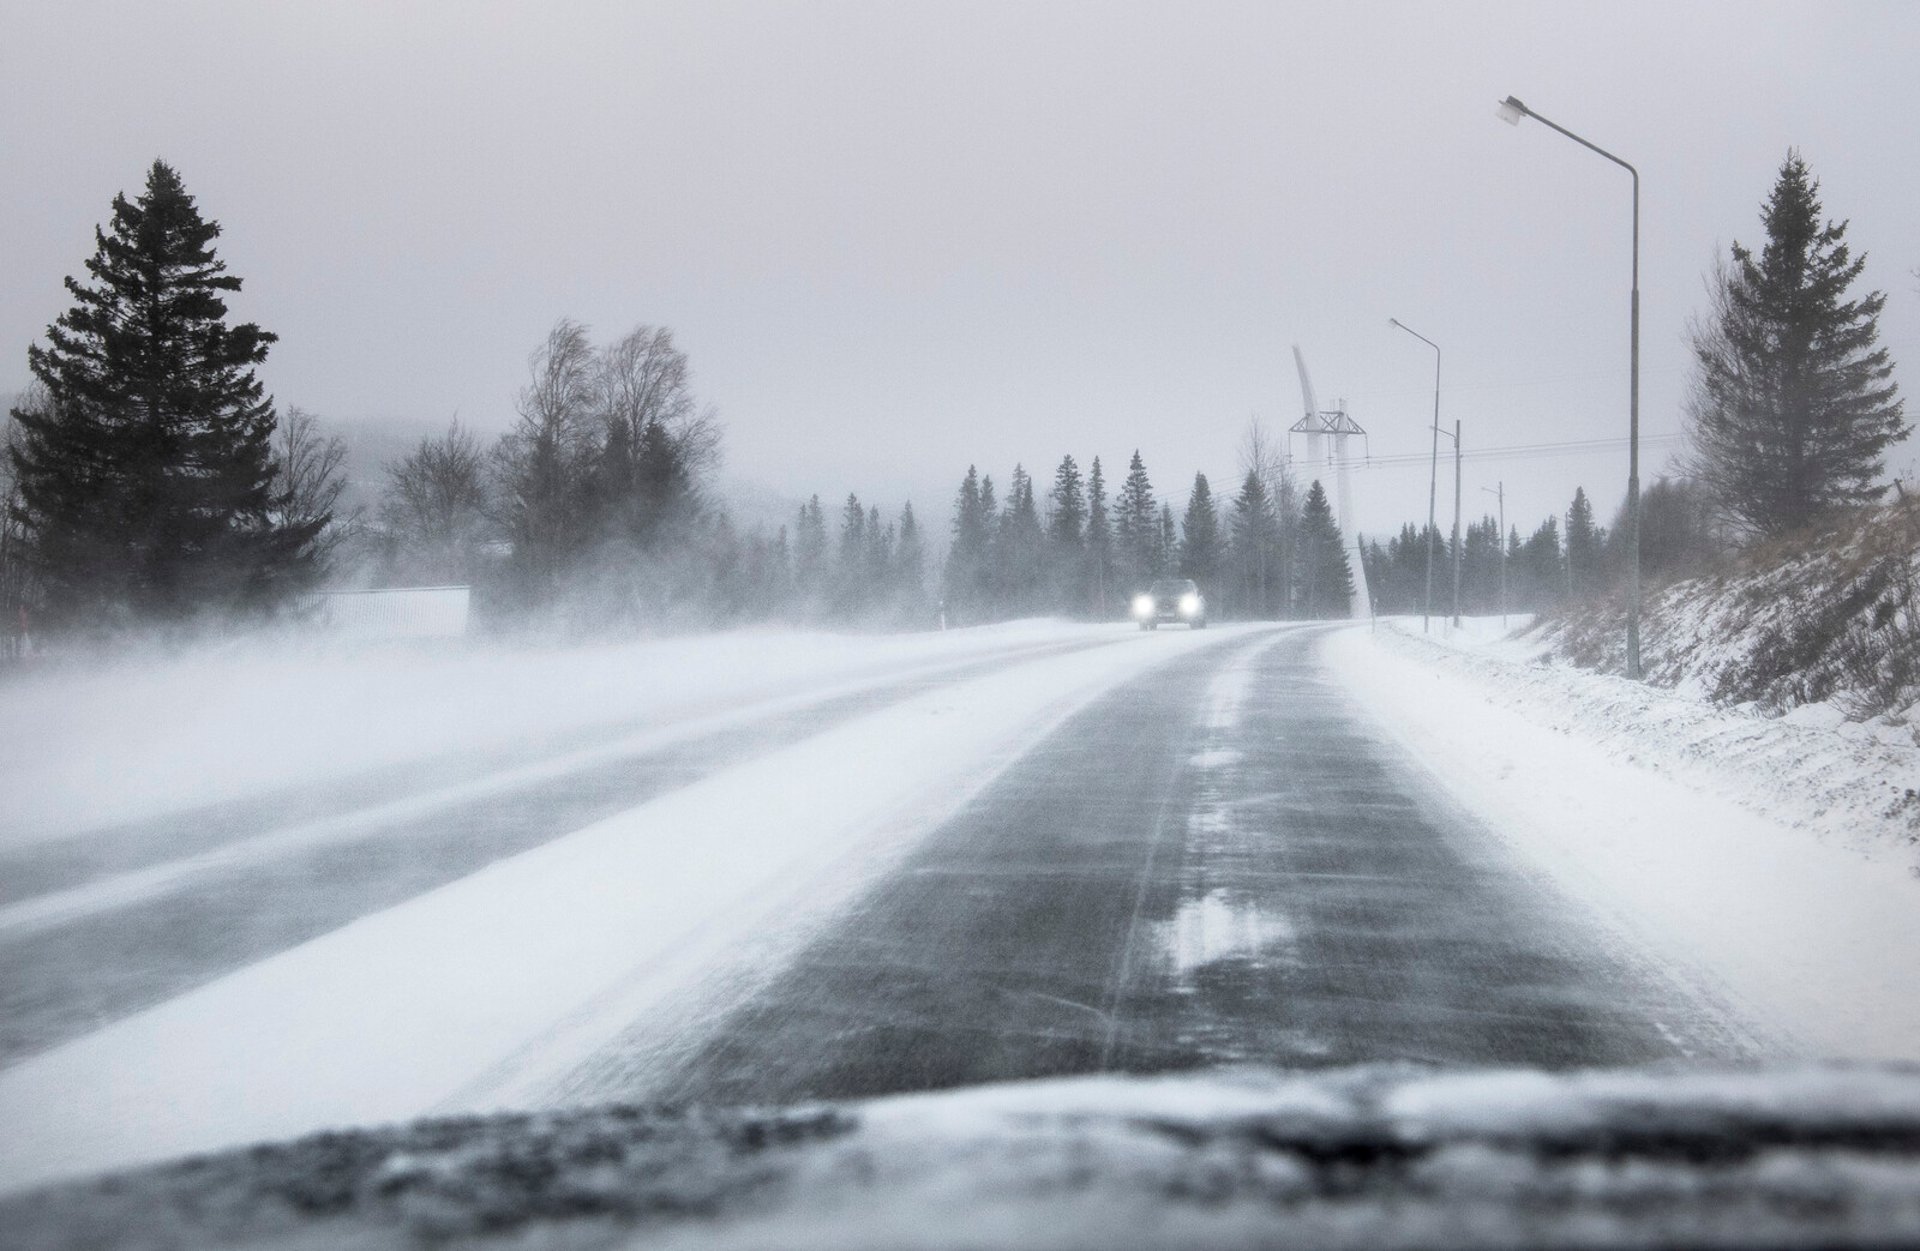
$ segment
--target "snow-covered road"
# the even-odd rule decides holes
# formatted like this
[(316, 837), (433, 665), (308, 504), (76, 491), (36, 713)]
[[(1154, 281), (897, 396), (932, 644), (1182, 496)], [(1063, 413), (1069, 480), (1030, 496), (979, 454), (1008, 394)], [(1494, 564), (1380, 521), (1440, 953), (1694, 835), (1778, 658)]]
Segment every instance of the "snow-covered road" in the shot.
[(644, 1019), (554, 1090), (563, 1102), (689, 1099), (734, 1104), (783, 1103), (1097, 1071), (1156, 1071), (1246, 1062), (1313, 1068), (1376, 1060), (1566, 1066), (1754, 1054), (1749, 1032), (1672, 969), (1587, 915), (1441, 795), (1410, 758), (1377, 735), (1317, 660), (1322, 630), (1286, 627), (1160, 665), (1083, 709), (976, 796), (760, 987), (706, 999), (662, 1023)]
[[(537, 682), (500, 657), (394, 670), (383, 687), (343, 660), (327, 679), (357, 698), (315, 694), (299, 754), (215, 751), (245, 739), (236, 717), (300, 689), (277, 668), (208, 702), (167, 742), (112, 741), (69, 703), (30, 756), (64, 760), (0, 826), (0, 1188), (319, 1128), (452, 1111), (618, 1099), (792, 1100), (924, 1089), (1019, 1077), (1251, 1061), (1311, 1067), (1371, 1060), (1578, 1065), (1670, 1058), (1738, 1058), (1801, 1046), (1792, 1004), (1757, 1003), (1715, 946), (1623, 915), (1617, 895), (1556, 869), (1512, 831), (1512, 812), (1476, 812), (1472, 787), (1399, 726), (1387, 656), (1375, 667), (1364, 635), (1315, 627), (1229, 627), (1194, 633), (1040, 624), (903, 640), (770, 639), (759, 654), (736, 637), (536, 660)], [(117, 756), (128, 779), (113, 795), (87, 789)], [(147, 700), (176, 681), (164, 672), (133, 686)], [(502, 706), (472, 689), (490, 680), (514, 695)], [(201, 773), (170, 779), (164, 765), (190, 756)]]

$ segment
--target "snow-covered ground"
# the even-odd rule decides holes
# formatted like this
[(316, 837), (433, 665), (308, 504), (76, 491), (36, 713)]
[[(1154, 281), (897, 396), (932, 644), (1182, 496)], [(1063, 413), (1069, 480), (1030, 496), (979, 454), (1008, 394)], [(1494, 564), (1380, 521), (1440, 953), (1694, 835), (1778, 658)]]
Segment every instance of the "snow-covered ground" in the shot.
[[(1256, 644), (1241, 626), (1191, 633), (1039, 622), (902, 639), (748, 634), (539, 655), (234, 656), (38, 677), (0, 690), (6, 806), (0, 852), (23, 854), (101, 823), (463, 753), (526, 746), (533, 768), (573, 768), (583, 759), (806, 708), (831, 695), (900, 689), (750, 758), (727, 757), (699, 779), (73, 1037), (0, 1071), (0, 1189), (338, 1125), (524, 1105), (625, 1028), (746, 953), (773, 969), (959, 807), (1078, 709), (1155, 666), (1224, 643)], [(1540, 664), (1489, 621), (1433, 641), (1392, 623), (1328, 631), (1321, 649), (1340, 685), (1454, 795), (1575, 898), (1592, 902), (1683, 982), (1751, 1024), (1764, 1050), (1824, 1058), (1920, 1059), (1920, 878), (1912, 874), (1911, 808), (1875, 805), (1883, 787), (1920, 782), (1920, 749), (1870, 735), (1762, 718), (1589, 673)], [(1210, 894), (1167, 922), (1174, 957), (1211, 960), (1276, 936)], [(69, 917), (162, 888), (139, 870), (74, 887), (59, 905)], [(1228, 657), (1208, 683), (1204, 725), (1232, 724), (1249, 693), (1246, 665)], [(0, 931), (33, 923), (12, 904), (0, 910)], [(1202, 752), (1192, 768), (1231, 763)]]
[(1782, 721), (1574, 668), (1538, 663), (1533, 644), (1508, 641), (1495, 618), (1423, 638), (1417, 619), (1330, 635), (1323, 654), (1387, 735), (1405, 744), (1456, 798), (1575, 895), (1595, 901), (1614, 921), (1669, 959), (1676, 976), (1729, 998), (1780, 1048), (1819, 1057), (1920, 1060), (1920, 873), (1914, 868), (1920, 748), (1863, 731)]
[[(291, 687), (318, 706), (303, 732), (363, 764), (512, 732), (518, 710), (546, 726), (669, 719), (686, 708), (807, 689), (1000, 655), (1014, 663), (884, 707), (718, 773), (252, 965), (0, 1071), (0, 1188), (341, 1124), (386, 1122), (438, 1111), (496, 1107), (578, 1061), (720, 953), (761, 936), (776, 915), (794, 943), (804, 935), (789, 913), (829, 913), (1060, 721), (1118, 683), (1178, 656), (1242, 636), (1235, 628), (1146, 636), (1125, 627), (1038, 624), (897, 640), (731, 637), (531, 661), (531, 675), (492, 655), (393, 670), (389, 686), (347, 664), (298, 681), (272, 667), (224, 692), (166, 744), (119, 734), (104, 690), (60, 722), (70, 746), (99, 735), (94, 767), (107, 777), (132, 766), (126, 790), (92, 810), (183, 802), (183, 796), (286, 777), (277, 754), (212, 786), (168, 787), (156, 760), (222, 761), (216, 748), (239, 745)], [(184, 673), (145, 675), (143, 695), (193, 688)], [(376, 727), (419, 701), (407, 737)], [(78, 804), (86, 799), (70, 771), (51, 789)], [(466, 686), (489, 678), (505, 689), (483, 697)], [(299, 766), (309, 773), (342, 765), (325, 760)], [(379, 749), (353, 740), (363, 724)], [(352, 696), (329, 696), (329, 681), (347, 686)]]
[[(1858, 721), (1862, 732), (1909, 744), (1920, 743), (1920, 498), (1904, 496), (1881, 505), (1838, 514), (1814, 530), (1757, 543), (1727, 554), (1708, 571), (1649, 588), (1642, 606), (1641, 653), (1649, 683), (1826, 726)], [(1624, 672), (1626, 601), (1610, 594), (1568, 607), (1560, 618), (1545, 623), (1539, 645), (1582, 666)]]
[(380, 768), (409, 765), (436, 756), (529, 744), (579, 731), (631, 725), (655, 731), (676, 723), (746, 711), (785, 697), (827, 698), (900, 677), (1032, 649), (1127, 635), (1116, 627), (1029, 621), (960, 630), (906, 635), (845, 635), (764, 630), (535, 652), (460, 644), (348, 652), (264, 646), (54, 670), (0, 683), (0, 847)]

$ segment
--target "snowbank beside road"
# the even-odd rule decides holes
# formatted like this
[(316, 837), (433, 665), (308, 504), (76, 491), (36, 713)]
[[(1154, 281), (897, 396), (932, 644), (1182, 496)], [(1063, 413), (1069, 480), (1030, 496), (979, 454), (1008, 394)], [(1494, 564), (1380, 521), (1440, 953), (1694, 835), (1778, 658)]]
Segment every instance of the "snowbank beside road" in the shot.
[(1620, 679), (1506, 659), (1510, 646), (1433, 643), (1384, 623), (1380, 631), (1344, 630), (1325, 639), (1324, 655), (1382, 729), (1427, 764), (1439, 782), (1577, 897), (1587, 898), (1671, 961), (1678, 975), (1724, 989), (1764, 1027), (1781, 1031), (1783, 1045), (1826, 1057), (1920, 1061), (1920, 876), (1914, 875), (1908, 805), (1883, 798), (1889, 790), (1920, 784), (1920, 751), (1724, 711)]
[(1518, 634), (1527, 619), (1516, 616), (1512, 632), (1499, 628), (1499, 618), (1466, 619), (1460, 629), (1441, 624), (1433, 636), (1423, 636), (1406, 619), (1382, 622), (1380, 641), (1406, 655), (1427, 657), (1485, 686), (1485, 699), (1561, 731), (1588, 738), (1612, 759), (1641, 766), (1860, 854), (1920, 864), (1920, 749), (1908, 728), (1850, 722), (1828, 705), (1807, 705), (1781, 718), (1751, 707), (1715, 707), (1698, 691), (1672, 690), (1548, 661), (1549, 642)]
[(258, 650), (50, 671), (0, 682), (0, 846), (59, 836), (105, 824), (271, 793), (282, 788), (453, 754), (517, 745), (604, 726), (664, 723), (714, 714), (750, 702), (1048, 647), (1129, 638), (1128, 627), (1031, 621), (937, 633), (876, 636), (758, 630), (548, 651), (469, 649), (312, 653)]

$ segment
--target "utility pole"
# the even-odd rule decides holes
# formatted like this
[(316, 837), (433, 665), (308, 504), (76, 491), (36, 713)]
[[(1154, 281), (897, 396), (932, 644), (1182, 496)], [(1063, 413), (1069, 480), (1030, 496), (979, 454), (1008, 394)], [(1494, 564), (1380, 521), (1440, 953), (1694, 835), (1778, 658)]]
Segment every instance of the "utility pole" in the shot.
[(1499, 500), (1499, 529), (1498, 540), (1500, 555), (1500, 599), (1503, 632), (1508, 626), (1508, 575), (1507, 571), (1508, 549), (1507, 528), (1504, 515), (1504, 484), (1502, 479), (1496, 489), (1481, 487), (1483, 491), (1496, 494)]
[(1452, 536), (1453, 554), (1453, 596), (1452, 623), (1457, 628), (1462, 624), (1460, 610), (1460, 564), (1461, 548), (1460, 535), (1462, 470), (1460, 441), (1461, 423), (1456, 419), (1455, 429), (1451, 433), (1440, 429), (1437, 424), (1433, 428), (1436, 435), (1445, 435), (1454, 441), (1456, 472), (1455, 479), (1455, 504)]
[(1462, 544), (1461, 536), (1462, 492), (1462, 460), (1460, 436), (1461, 424), (1457, 418), (1454, 435), (1456, 470), (1455, 493), (1455, 506), (1453, 528), (1453, 626), (1458, 629), (1462, 624), (1460, 598)]
[(1570, 604), (1574, 595), (1574, 583), (1572, 553), (1570, 540), (1571, 534), (1571, 509), (1562, 516), (1563, 526), (1563, 567), (1566, 599)]
[(1356, 532), (1355, 539), (1358, 557), (1363, 575), (1363, 584), (1365, 588), (1371, 631), (1377, 633), (1377, 609), (1371, 579), (1364, 576), (1366, 557), (1366, 549), (1363, 536)]
[(1440, 362), (1441, 352), (1439, 346), (1395, 318), (1389, 318), (1390, 325), (1403, 330), (1434, 349), (1435, 355), (1434, 410), (1432, 426), (1434, 433), (1431, 439), (1429, 513), (1426, 540), (1427, 553), (1425, 598), (1423, 604), (1423, 633), (1429, 632), (1432, 604), (1432, 580), (1435, 532), (1435, 512), (1437, 489), (1437, 440), (1439, 436), (1440, 402)]

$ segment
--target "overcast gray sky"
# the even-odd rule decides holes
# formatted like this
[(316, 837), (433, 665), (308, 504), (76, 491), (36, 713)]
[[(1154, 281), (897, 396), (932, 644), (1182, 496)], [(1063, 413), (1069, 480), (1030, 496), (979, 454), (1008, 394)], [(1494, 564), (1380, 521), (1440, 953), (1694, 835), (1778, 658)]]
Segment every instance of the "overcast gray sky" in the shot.
[[(1236, 443), (1251, 413), (1285, 425), (1301, 408), (1289, 344), (1302, 345), (1323, 403), (1344, 396), (1378, 455), (1425, 451), (1432, 353), (1386, 323), (1394, 315), (1444, 346), (1442, 419), (1463, 418), (1468, 448), (1625, 435), (1629, 183), (1623, 172), (1536, 124), (1501, 125), (1492, 105), (1508, 93), (1640, 165), (1643, 181), (1643, 416), (1649, 436), (1676, 433), (1687, 374), (1683, 328), (1702, 302), (1701, 276), (1731, 241), (1759, 242), (1758, 209), (1790, 144), (1800, 148), (1889, 302), (1881, 327), (1911, 393), (1920, 356), (1920, 4), (937, 4), (5, 3), (0, 45), (1, 392), (25, 385), (25, 349), (66, 306), (61, 277), (79, 272), (112, 197), (164, 156), (225, 231), (221, 253), (247, 284), (235, 310), (282, 336), (262, 372), (273, 393), (329, 418), (505, 427), (531, 351), (557, 316), (574, 316), (608, 338), (641, 322), (671, 325), (725, 424), (728, 472), (790, 494), (902, 500), (944, 524), (953, 486), (969, 461), (1003, 481), (1016, 460), (1044, 479), (1064, 451), (1117, 468), (1139, 446), (1161, 492), (1182, 503), (1196, 468), (1230, 490)], [(1624, 450), (1466, 465), (1470, 515), (1499, 478), (1523, 530), (1585, 483), (1608, 512), (1624, 490)], [(1359, 528), (1378, 531), (1425, 511), (1425, 468), (1357, 473)], [(1649, 444), (1649, 478), (1672, 449)]]

